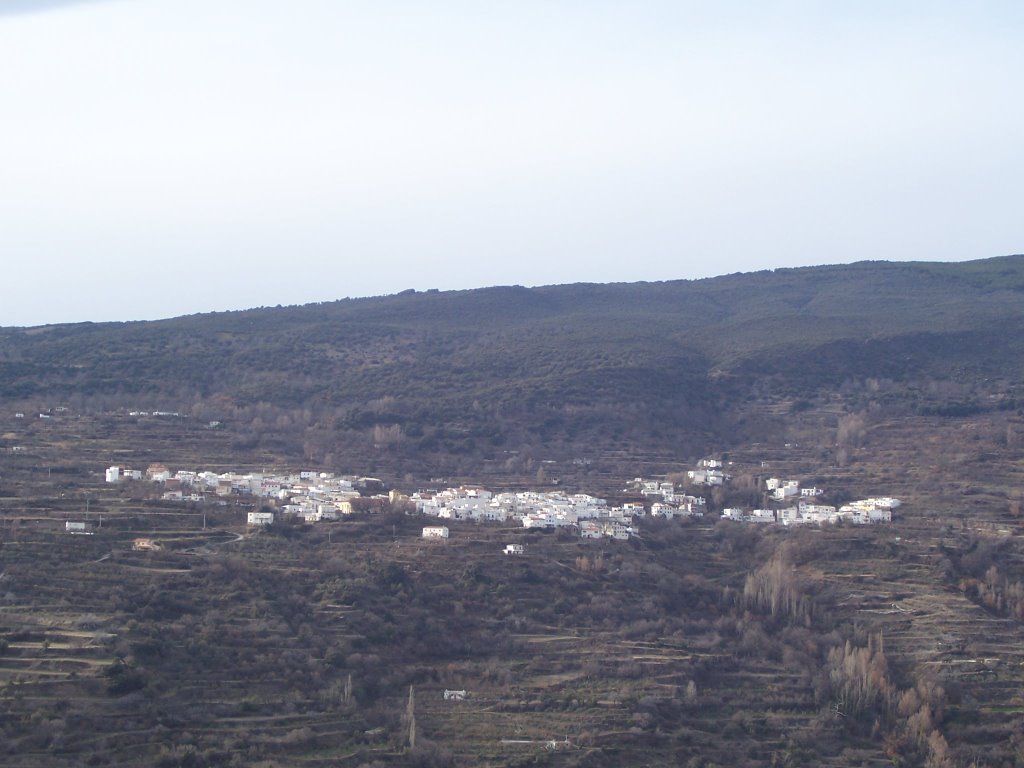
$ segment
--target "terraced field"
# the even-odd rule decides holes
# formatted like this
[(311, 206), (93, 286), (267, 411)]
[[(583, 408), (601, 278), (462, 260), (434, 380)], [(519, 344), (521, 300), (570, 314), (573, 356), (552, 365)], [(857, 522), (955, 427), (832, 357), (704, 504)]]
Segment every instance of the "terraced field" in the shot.
[[(319, 526), (284, 525), (256, 534), (243, 526), (246, 499), (209, 507), (172, 506), (137, 488), (108, 488), (99, 479), (108, 455), (96, 447), (101, 428), (83, 422), (70, 437), (49, 424), (19, 436), (29, 450), (3, 454), (0, 472), (0, 761), (8, 766), (395, 765), (893, 765), (1015, 765), (1024, 753), (1024, 628), (1011, 603), (1013, 581), (1024, 577), (1024, 548), (1014, 500), (1021, 478), (1021, 449), (999, 442), (1006, 425), (980, 419), (871, 422), (842, 466), (821, 434), (827, 418), (813, 413), (794, 421), (777, 443), (731, 451), (735, 474), (807, 477), (843, 496), (885, 492), (906, 500), (892, 526), (793, 531), (716, 523), (650, 523), (629, 543), (583, 542), (567, 534), (527, 533), (521, 529), (454, 524), (446, 545), (420, 540), (421, 519), (399, 515), (361, 517)], [(744, 592), (748, 575), (780, 556), (789, 567), (786, 588), (813, 607), (807, 614), (768, 611)], [(210, 465), (222, 436), (197, 431), (193, 458), (180, 440), (170, 449), (186, 466)], [(874, 697), (855, 707), (849, 695), (866, 658)], [(65, 534), (64, 520), (81, 518), (88, 498), (93, 535)], [(156, 539), (160, 552), (132, 551), (137, 536)], [(500, 554), (512, 540), (527, 545), (524, 558)], [(409, 689), (414, 697), (415, 748), (410, 750)], [(153, 454), (125, 439), (136, 463)], [(467, 690), (466, 701), (445, 701), (448, 690)], [(1005, 590), (1006, 602), (992, 602), (994, 587)]]

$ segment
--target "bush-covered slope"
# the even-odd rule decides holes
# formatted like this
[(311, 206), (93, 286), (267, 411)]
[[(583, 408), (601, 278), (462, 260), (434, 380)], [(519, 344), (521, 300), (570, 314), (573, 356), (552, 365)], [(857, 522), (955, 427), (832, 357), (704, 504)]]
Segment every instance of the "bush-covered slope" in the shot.
[(0, 330), (0, 397), (40, 405), (70, 399), (98, 407), (163, 407), (218, 417), (256, 419), (253, 440), (272, 426), (285, 434), (299, 424), (293, 449), (303, 442), (311, 455), (360, 444), (473, 456), (539, 442), (568, 451), (640, 437), (655, 446), (724, 439), (735, 427), (735, 406), (769, 385), (775, 395), (803, 397), (852, 379), (879, 377), (900, 381), (965, 377), (1019, 379), (1024, 361), (1024, 256), (1014, 256), (957, 264), (863, 262), (850, 265), (778, 270), (695, 281), (417, 292), (304, 306), (197, 315), (155, 322), (83, 324)]

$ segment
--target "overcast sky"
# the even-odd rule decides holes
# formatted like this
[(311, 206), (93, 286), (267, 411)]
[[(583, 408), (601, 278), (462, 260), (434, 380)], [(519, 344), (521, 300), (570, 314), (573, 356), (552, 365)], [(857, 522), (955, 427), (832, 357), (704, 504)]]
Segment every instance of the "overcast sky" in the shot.
[(386, 0), (0, 0), (0, 325), (156, 318), (205, 311), (328, 300), (416, 289), (694, 278), (739, 271), (861, 260), (962, 260), (1024, 252), (1024, 2), (815, 2), (643, 0), (390, 1)]

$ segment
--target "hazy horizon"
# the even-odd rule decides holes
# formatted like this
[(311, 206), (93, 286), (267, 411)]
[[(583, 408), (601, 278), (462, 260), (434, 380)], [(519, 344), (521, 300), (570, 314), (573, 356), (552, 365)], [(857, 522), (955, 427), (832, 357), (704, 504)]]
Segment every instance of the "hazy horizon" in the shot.
[(1024, 5), (987, 3), (983, 12), (952, 2), (868, 3), (841, 9), (805, 2), (565, 2), (487, 6), (452, 0), (430, 5), (309, 0), (299, 10), (266, 0), (10, 0), (0, 7), (0, 107), (7, 140), (0, 149), (0, 244), (11, 288), (0, 310), (1, 326), (156, 319), (205, 312), (314, 302), (415, 290), (694, 279), (737, 272), (860, 261), (967, 261), (1023, 251), (1019, 181), (1024, 174), (1024, 115), (1015, 80), (1024, 67)]

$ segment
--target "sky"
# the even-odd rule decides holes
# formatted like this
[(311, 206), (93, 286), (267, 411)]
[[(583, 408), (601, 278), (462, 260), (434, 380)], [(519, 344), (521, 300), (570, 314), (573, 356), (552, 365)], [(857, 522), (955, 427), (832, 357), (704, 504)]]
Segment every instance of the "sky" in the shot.
[(141, 319), (439, 288), (685, 279), (773, 268), (875, 259), (957, 261), (1024, 252), (1024, 2), (869, 0), (853, 3), (781, 1), (439, 0), (0, 0), (0, 264), (3, 270), (0, 326)]

